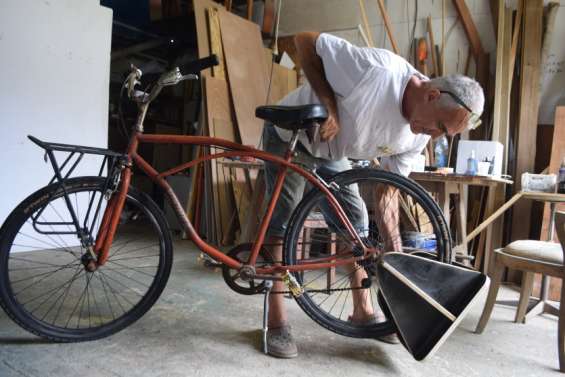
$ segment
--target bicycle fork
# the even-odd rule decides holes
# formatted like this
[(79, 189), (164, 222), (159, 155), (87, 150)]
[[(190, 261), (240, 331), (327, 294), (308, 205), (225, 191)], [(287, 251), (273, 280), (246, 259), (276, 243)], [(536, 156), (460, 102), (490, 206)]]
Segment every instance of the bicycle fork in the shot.
[(131, 166), (125, 166), (121, 173), (121, 180), (119, 190), (112, 195), (106, 207), (98, 233), (94, 247), (94, 252), (97, 258), (96, 262), (96, 266), (104, 265), (108, 258), (111, 245), (112, 245), (116, 230), (125, 202), (131, 179)]

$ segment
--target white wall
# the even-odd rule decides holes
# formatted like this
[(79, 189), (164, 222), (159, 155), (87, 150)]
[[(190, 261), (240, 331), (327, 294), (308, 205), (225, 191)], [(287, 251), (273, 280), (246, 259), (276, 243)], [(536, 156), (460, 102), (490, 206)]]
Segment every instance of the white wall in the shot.
[[(284, 0), (281, 13), (280, 28), (281, 35), (290, 34), (305, 30), (326, 31), (346, 39), (357, 45), (365, 45), (356, 26), (363, 23), (359, 6), (359, 0)], [(456, 10), (451, 0), (445, 0), (446, 5), (445, 22), (445, 31), (446, 35), (451, 27), (455, 25), (446, 42), (446, 73), (464, 73), (469, 44), (461, 23), (458, 19)], [(394, 36), (399, 47), (400, 54), (407, 59), (414, 20), (415, 0), (384, 0), (391, 22)], [(495, 39), (489, 5), (489, 0), (465, 0), (477, 28), (485, 51), (491, 53), (491, 63), (494, 70), (495, 44)], [(442, 16), (442, 0), (418, 0), (418, 14), (415, 33), (416, 38), (425, 37), (427, 17), (431, 14), (435, 43), (441, 46)], [(392, 49), (385, 32), (381, 15), (377, 5), (377, 0), (364, 0), (368, 20), (376, 47)], [(474, 65), (471, 65), (471, 75), (474, 71)]]
[[(281, 36), (307, 30), (325, 31), (344, 38), (357, 45), (365, 45), (356, 26), (363, 23), (358, 0), (284, 0), (281, 14), (280, 27)], [(562, 39), (565, 34), (565, 1), (561, 1), (561, 5), (558, 11), (549, 50), (549, 56), (542, 69), (541, 97), (539, 115), (539, 124), (553, 124), (556, 105), (565, 105), (565, 46)], [(415, 5), (418, 1), (418, 14), (415, 35), (417, 39), (426, 35), (426, 20), (431, 14), (435, 43), (441, 46), (442, 16), (442, 0), (384, 0), (390, 17), (394, 36), (399, 46), (400, 54), (407, 58), (414, 17)], [(445, 0), (446, 7), (445, 20), (445, 31), (448, 36), (446, 44), (446, 73), (464, 73), (469, 43), (451, 0)], [(491, 73), (495, 72), (496, 44), (496, 36), (493, 29), (489, 0), (465, 0), (478, 31), (485, 52), (490, 53)], [(381, 15), (377, 5), (377, 0), (363, 0), (376, 47), (392, 49), (385, 32)], [(517, 0), (506, 0), (506, 5), (516, 9)], [(471, 64), (470, 75), (474, 75), (474, 64)], [(454, 24), (452, 32), (448, 33)], [(545, 5), (550, 1), (544, 0)]]
[[(0, 224), (15, 205), (35, 190), (45, 185), (52, 175), (51, 167), (43, 162), (43, 151), (25, 137), (30, 134), (43, 140), (103, 147), (107, 147), (109, 73), (111, 45), (112, 11), (99, 5), (98, 0), (0, 0), (0, 151), (1, 171)], [(81, 165), (80, 173), (88, 174), (96, 173), (98, 165), (96, 160), (88, 159)]]

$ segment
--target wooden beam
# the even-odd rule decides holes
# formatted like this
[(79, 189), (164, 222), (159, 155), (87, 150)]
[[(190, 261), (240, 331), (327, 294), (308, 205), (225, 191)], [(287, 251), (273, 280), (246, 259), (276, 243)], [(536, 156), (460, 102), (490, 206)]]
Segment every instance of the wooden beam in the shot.
[(394, 53), (399, 55), (399, 50), (396, 42), (393, 35), (390, 21), (389, 16), (387, 11), (383, 0), (376, 0), (382, 16), (385, 26), (386, 31), (390, 42)]
[(428, 16), (427, 21), (427, 29), (430, 40), (430, 46), (432, 61), (432, 65), (434, 74), (438, 77), (439, 73), (438, 57), (436, 53), (434, 36), (433, 32), (431, 16)]
[(247, 19), (250, 20), (252, 19), (253, 11), (253, 0), (247, 0)]
[(471, 45), (473, 49), (473, 52), (476, 62), (480, 56), (484, 55), (484, 51), (479, 35), (468, 8), (464, 0), (452, 0), (455, 7), (463, 25), (464, 30)]
[(220, 27), (220, 23), (218, 14), (218, 10), (214, 8), (208, 8), (207, 11), (210, 46), (210, 51), (218, 57), (219, 64), (211, 68), (213, 77), (225, 79), (226, 78), (225, 69), (225, 63), (222, 45), (221, 32)]
[[(520, 99), (518, 126), (516, 141), (516, 151), (515, 190), (521, 190), (521, 175), (526, 172), (534, 173), (536, 146), (537, 126), (540, 92), (540, 73), (542, 38), (543, 4), (543, 0), (529, 0), (525, 2), (524, 15), (522, 50), (521, 54)], [(512, 239), (528, 239), (530, 230), (531, 204), (528, 200), (516, 205), (513, 212)]]
[[(210, 55), (210, 44), (208, 34), (207, 20), (206, 9), (209, 8), (223, 9), (222, 5), (211, 0), (193, 0), (193, 5), (195, 18), (197, 39), (198, 55), (199, 58), (203, 58)], [(211, 75), (211, 69), (209, 68), (201, 72), (202, 76)]]
[(361, 13), (363, 25), (363, 28), (365, 32), (365, 35), (368, 41), (368, 47), (373, 47), (375, 46), (368, 20), (365, 7), (365, 0), (359, 0), (359, 5)]
[(517, 48), (522, 22), (523, 16), (524, 0), (518, 0), (516, 16), (514, 22), (512, 41), (511, 48), (509, 73), (510, 75), (509, 80), (512, 80), (515, 64)]

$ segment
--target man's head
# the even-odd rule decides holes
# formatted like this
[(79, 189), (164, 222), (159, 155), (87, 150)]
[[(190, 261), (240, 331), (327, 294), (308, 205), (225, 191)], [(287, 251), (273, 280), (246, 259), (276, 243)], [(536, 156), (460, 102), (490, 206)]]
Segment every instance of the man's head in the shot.
[(471, 129), (477, 126), (480, 122), (478, 118), (482, 114), (484, 105), (484, 96), (482, 88), (474, 79), (461, 75), (450, 75), (433, 79), (428, 81), (419, 81), (416, 85), (412, 85), (410, 112), (407, 114), (411, 130), (414, 134), (426, 134), (436, 138), (446, 133), (450, 136), (457, 134), (467, 129)]

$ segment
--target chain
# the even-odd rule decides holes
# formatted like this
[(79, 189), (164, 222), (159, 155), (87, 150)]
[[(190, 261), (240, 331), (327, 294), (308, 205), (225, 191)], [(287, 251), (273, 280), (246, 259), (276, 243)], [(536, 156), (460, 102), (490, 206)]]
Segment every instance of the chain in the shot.
[[(336, 288), (328, 289), (304, 290), (304, 293), (320, 293), (337, 292), (351, 290), (367, 289), (368, 288), (360, 287), (356, 287), (350, 288), (352, 287), (348, 288)], [(271, 291), (270, 294), (291, 294), (291, 292), (289, 291)], [(259, 293), (254, 293), (257, 294), (263, 294), (263, 292), (257, 292)]]

